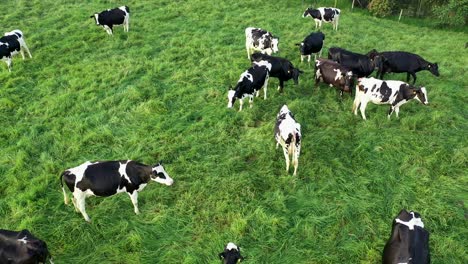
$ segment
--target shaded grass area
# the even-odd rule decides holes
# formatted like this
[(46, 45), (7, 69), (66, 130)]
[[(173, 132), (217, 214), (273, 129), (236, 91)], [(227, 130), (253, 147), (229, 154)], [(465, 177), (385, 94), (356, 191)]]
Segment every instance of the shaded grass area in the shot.
[[(262, 3), (251, 1), (128, 1), (131, 13), (129, 34), (118, 26), (111, 38), (88, 17), (94, 12), (123, 4), (115, 1), (10, 1), (4, 4), (6, 15), (0, 18), (5, 32), (17, 28), (22, 29), (34, 59), (14, 58), (13, 73), (8, 73), (5, 65), (0, 64), (0, 149), (0, 229), (27, 229), (47, 241), (56, 263), (218, 263), (217, 255), (229, 240), (239, 244), (249, 263), (377, 263), (390, 232), (392, 219), (403, 207), (420, 212), (431, 235), (430, 242), (433, 263), (467, 263), (466, 179), (467, 150), (467, 53), (459, 48), (466, 41), (467, 33), (446, 31), (374, 18), (361, 11), (349, 12), (345, 6), (338, 31), (332, 32), (330, 24), (325, 24), (326, 48), (337, 46), (364, 53), (375, 47), (378, 51), (403, 50), (417, 53), (429, 61), (439, 63), (441, 78), (436, 78), (426, 71), (418, 73), (418, 83), (428, 88), (430, 107), (411, 102), (401, 108), (400, 119), (386, 120), (387, 107), (369, 105), (367, 123), (351, 114), (352, 99), (346, 93), (340, 101), (336, 91), (324, 85), (313, 86), (313, 66), (301, 61), (295, 45), (313, 30), (313, 20), (300, 18), (304, 8), (296, 1)], [(167, 187), (152, 183), (139, 196), (141, 215), (135, 216), (128, 195), (87, 199), (87, 211), (93, 222), (89, 225), (69, 206), (64, 205), (58, 177), (62, 170), (89, 160), (126, 159), (135, 159), (150, 164), (162, 159), (168, 172), (175, 180), (174, 186)], [(240, 113), (227, 109), (226, 91), (249, 65), (244, 44), (244, 29), (249, 26), (262, 27), (280, 36), (280, 56), (286, 57), (305, 72), (297, 86), (287, 82), (284, 94), (276, 92), (277, 79), (270, 80), (267, 100), (256, 98), (252, 109), (246, 108)], [(273, 127), (277, 111), (286, 102), (302, 126), (303, 142), (297, 178), (285, 173), (283, 154), (274, 148)], [(405, 80), (405, 74), (389, 74), (387, 78)]]

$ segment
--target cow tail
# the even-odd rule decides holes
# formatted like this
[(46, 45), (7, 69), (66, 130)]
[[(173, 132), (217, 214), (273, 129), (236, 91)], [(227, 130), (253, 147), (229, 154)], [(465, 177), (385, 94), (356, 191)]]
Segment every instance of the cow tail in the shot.
[(68, 197), (65, 190), (63, 183), (63, 176), (65, 176), (69, 174), (69, 171), (64, 171), (60, 176), (60, 182), (62, 189), (64, 197), (64, 203), (67, 204), (68, 204), (69, 200), (68, 202)]

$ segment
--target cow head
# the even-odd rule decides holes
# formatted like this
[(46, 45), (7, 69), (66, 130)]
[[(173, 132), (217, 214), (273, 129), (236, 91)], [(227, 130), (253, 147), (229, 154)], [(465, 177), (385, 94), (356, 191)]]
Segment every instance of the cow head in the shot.
[(428, 70), (434, 75), (438, 77), (439, 76), (440, 76), (438, 69), (438, 64), (436, 63), (429, 63), (427, 67)]
[(291, 68), (293, 69), (288, 70), (288, 74), (290, 75), (293, 80), (295, 85), (298, 85), (299, 75), (303, 73), (303, 71), (300, 71), (302, 70), (295, 68)]
[(96, 25), (100, 25), (99, 22), (98, 18), (99, 14), (96, 13), (92, 15), (91, 14), (90, 18), (94, 18), (94, 19), (96, 23)]
[(384, 56), (378, 55), (376, 55), (372, 57), (369, 57), (371, 62), (371, 65), (373, 65), (375, 70), (383, 69), (383, 65), (387, 62), (387, 60)]
[(279, 38), (277, 37), (273, 37), (271, 41), (271, 48), (273, 52), (273, 53), (277, 53), (279, 50)]
[(342, 74), (344, 74), (344, 91), (352, 93), (352, 90), (355, 84), (355, 76), (352, 71), (348, 71)]
[(416, 99), (425, 105), (427, 105), (429, 104), (428, 100), (427, 91), (425, 87), (421, 87), (419, 88), (413, 89), (413, 95), (415, 96), (415, 100)]
[(152, 167), (151, 181), (152, 180), (156, 182), (170, 186), (172, 185), (174, 181), (173, 180), (167, 173), (164, 168), (162, 164), (162, 161), (160, 161), (160, 162)]
[(235, 95), (236, 91), (231, 89), (228, 92), (228, 103), (227, 107), (230, 108), (232, 108), (234, 104), (236, 98)]
[(219, 258), (222, 259), (224, 264), (234, 264), (239, 262), (243, 260), (244, 258), (240, 253), (240, 248), (233, 243), (231, 242), (229, 242), (225, 248), (223, 252), (219, 253)]
[(319, 10), (311, 8), (307, 8), (303, 14), (302, 17), (304, 18), (309, 16), (313, 18), (317, 18), (319, 19), (321, 18), (321, 14), (320, 14)]
[(402, 224), (408, 226), (410, 230), (414, 230), (414, 226), (418, 226), (422, 228), (424, 228), (424, 224), (419, 213), (411, 211), (409, 212), (403, 209), (404, 210), (401, 210), (397, 217), (395, 219), (393, 223), (394, 227), (397, 224)]

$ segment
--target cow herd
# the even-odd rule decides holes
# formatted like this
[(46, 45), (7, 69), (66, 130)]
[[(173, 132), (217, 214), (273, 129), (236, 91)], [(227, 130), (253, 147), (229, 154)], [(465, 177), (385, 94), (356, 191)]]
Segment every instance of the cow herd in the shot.
[[(351, 94), (355, 86), (355, 98), (351, 111), (356, 115), (359, 107), (363, 119), (366, 119), (365, 109), (368, 102), (390, 105), (388, 119), (394, 111), (398, 117), (399, 107), (413, 98), (428, 105), (427, 88), (414, 86), (416, 79), (416, 72), (427, 69), (434, 75), (439, 76), (437, 63), (431, 63), (416, 54), (398, 51), (378, 53), (375, 49), (364, 55), (353, 52), (337, 47), (329, 47), (328, 52), (328, 59), (320, 58), (325, 40), (325, 34), (319, 31), (306, 36), (302, 42), (296, 44), (299, 48), (301, 62), (306, 58), (309, 63), (314, 53), (314, 77), (316, 85), (321, 82), (339, 89), (341, 97), (344, 91)], [(131, 160), (87, 162), (66, 170), (59, 176), (65, 204), (69, 201), (64, 185), (72, 192), (72, 202), (76, 211), (80, 213), (87, 222), (91, 221), (85, 209), (85, 199), (90, 196), (107, 197), (124, 191), (128, 194), (134, 207), (135, 214), (139, 214), (138, 203), (138, 194), (151, 180), (171, 187), (174, 181), (165, 170), (161, 162), (154, 165), (147, 165)], [(247, 58), (251, 61), (251, 66), (241, 74), (236, 86), (228, 91), (228, 108), (234, 107), (235, 100), (239, 101), (239, 111), (243, 110), (243, 100), (249, 97), (249, 104), (252, 108), (254, 96), (259, 96), (263, 87), (264, 99), (267, 99), (267, 88), (270, 76), (279, 79), (278, 91), (283, 92), (284, 82), (292, 79), (297, 86), (302, 71), (295, 67), (288, 59), (270, 56), (279, 51), (279, 38), (266, 30), (259, 28), (249, 27), (245, 29)], [(430, 258), (428, 242), (429, 234), (425, 229), (420, 215), (417, 212), (402, 210), (394, 220), (390, 238), (385, 246), (382, 257), (383, 263), (430, 263)], [(0, 229), (0, 263), (45, 263), (48, 258), (52, 262), (46, 243), (32, 235), (28, 230), (14, 231)], [(302, 137), (301, 126), (286, 104), (277, 112), (274, 133), (277, 148), (281, 144), (286, 162), (286, 171), (289, 171), (291, 162), (294, 169), (293, 175), (297, 174)], [(122, 24), (126, 33), (129, 29), (130, 10), (126, 5), (116, 8), (106, 10), (91, 16), (109, 35), (113, 35), (113, 27)], [(11, 72), (12, 56), (20, 52), (24, 60), (24, 49), (32, 57), (20, 30), (13, 30), (0, 38), (0, 58), (6, 62)], [(338, 30), (338, 24), (341, 11), (335, 8), (308, 8), (302, 16), (314, 18), (316, 28), (321, 28), (323, 22), (332, 24), (334, 30)], [(227, 264), (236, 263), (243, 260), (238, 246), (230, 241), (218, 256)], [(413, 76), (413, 85), (401, 81), (383, 80), (384, 73), (407, 73), (407, 81)], [(368, 78), (376, 69), (379, 79)]]
[[(340, 97), (346, 92), (352, 95), (355, 86), (355, 98), (351, 111), (356, 115), (359, 107), (362, 118), (366, 119), (365, 110), (368, 103), (390, 105), (388, 120), (394, 111), (398, 117), (400, 106), (414, 98), (426, 106), (428, 102), (427, 88), (414, 86), (416, 79), (416, 72), (423, 70), (429, 70), (434, 76), (439, 76), (437, 63), (430, 63), (417, 54), (400, 51), (379, 52), (374, 49), (365, 54), (356, 53), (340, 47), (329, 47), (328, 52), (328, 59), (320, 58), (325, 41), (325, 34), (320, 31), (307, 35), (302, 42), (295, 44), (299, 49), (301, 63), (306, 58), (309, 63), (314, 54), (314, 73), (315, 85), (321, 82), (340, 90)], [(299, 75), (304, 72), (295, 67), (288, 59), (270, 56), (279, 51), (279, 37), (266, 30), (260, 28), (248, 27), (245, 31), (247, 56), (252, 62), (251, 67), (242, 73), (235, 87), (228, 90), (228, 108), (232, 108), (238, 98), (240, 105), (238, 111), (242, 111), (244, 98), (248, 98), (252, 108), (254, 96), (258, 97), (262, 88), (264, 89), (264, 99), (266, 99), (269, 77), (276, 77), (280, 80), (278, 90), (283, 91), (285, 81), (292, 79), (298, 84)], [(429, 263), (430, 259), (428, 242), (429, 236), (418, 213), (411, 211), (402, 210), (394, 221), (391, 236), (385, 247), (382, 259), (384, 263)], [(286, 164), (286, 171), (289, 171), (290, 163), (294, 166), (293, 176), (297, 174), (301, 145), (301, 126), (297, 121), (287, 105), (283, 105), (276, 117), (274, 136), (277, 142), (276, 146), (282, 146)], [(338, 29), (338, 24), (341, 11), (335, 8), (309, 8), (303, 13), (303, 17), (312, 17), (315, 22), (316, 29), (322, 27), (322, 22), (332, 23), (334, 31)], [(239, 248), (230, 242), (224, 252), (219, 255), (225, 257), (225, 263), (234, 263), (230, 258), (241, 259)], [(407, 73), (407, 82), (392, 80), (383, 80), (384, 73)], [(369, 77), (375, 70), (379, 79)], [(414, 77), (413, 82), (409, 85), (410, 76)]]

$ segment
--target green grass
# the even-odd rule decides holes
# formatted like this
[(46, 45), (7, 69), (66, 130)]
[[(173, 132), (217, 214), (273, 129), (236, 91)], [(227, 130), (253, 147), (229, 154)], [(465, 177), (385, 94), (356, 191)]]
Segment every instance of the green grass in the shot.
[[(343, 5), (339, 30), (333, 33), (330, 24), (325, 24), (326, 49), (333, 45), (364, 53), (371, 49), (411, 51), (439, 64), (441, 76), (437, 78), (426, 71), (418, 73), (418, 84), (428, 87), (430, 107), (413, 101), (401, 107), (400, 119), (386, 120), (387, 106), (368, 105), (366, 122), (351, 114), (352, 98), (346, 93), (341, 101), (335, 90), (323, 85), (313, 86), (313, 66), (300, 62), (298, 49), (293, 46), (313, 30), (313, 20), (300, 18), (304, 9), (300, 1), (128, 1), (131, 11), (130, 32), (125, 34), (119, 26), (111, 38), (88, 17), (96, 11), (122, 5), (119, 1), (2, 1), (1, 32), (22, 29), (34, 59), (14, 58), (12, 74), (3, 62), (0, 67), (0, 228), (16, 230), (26, 228), (47, 242), (56, 263), (220, 263), (216, 256), (230, 240), (240, 245), (248, 263), (379, 263), (384, 245), (390, 234), (392, 220), (402, 207), (420, 212), (429, 231), (433, 263), (468, 263), (467, 131), (467, 76), (468, 54), (464, 46), (468, 35), (466, 29), (458, 32), (427, 27), (423, 22), (399, 23), (393, 19), (377, 19), (360, 10), (350, 13), (349, 4)], [(58, 179), (61, 172), (89, 160), (109, 160), (129, 158), (151, 164), (162, 159), (175, 182), (171, 188), (152, 182), (139, 196), (140, 215), (135, 216), (129, 196), (122, 194), (106, 199), (94, 197), (87, 199), (87, 211), (93, 222), (89, 224), (70, 206), (65, 206)], [(249, 66), (244, 45), (244, 29), (249, 26), (262, 27), (280, 36), (280, 56), (288, 58), (304, 72), (297, 87), (288, 81), (283, 94), (276, 92), (277, 79), (270, 80), (268, 99), (256, 98), (252, 109), (246, 108), (240, 113), (227, 108), (227, 90)], [(286, 102), (302, 126), (303, 142), (297, 178), (286, 173), (283, 154), (274, 148), (273, 127), (278, 109)], [(406, 74), (388, 74), (387, 78), (406, 80)]]

